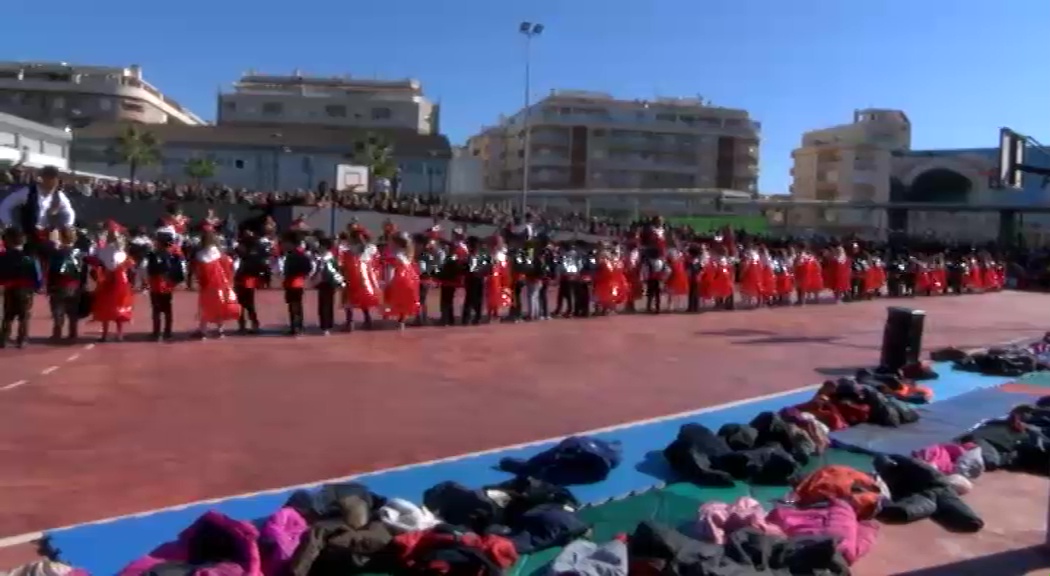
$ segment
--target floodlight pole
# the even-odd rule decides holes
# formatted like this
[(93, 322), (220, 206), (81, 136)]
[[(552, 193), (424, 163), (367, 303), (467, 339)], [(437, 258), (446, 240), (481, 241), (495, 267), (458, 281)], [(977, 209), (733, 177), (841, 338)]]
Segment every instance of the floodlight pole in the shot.
[(518, 31), (525, 36), (524, 88), (524, 105), (523, 128), (523, 166), (522, 185), (520, 201), (520, 217), (524, 219), (527, 207), (531, 162), (531, 100), (530, 96), (531, 88), (531, 43), (533, 38), (540, 35), (544, 29), (542, 24), (527, 22), (522, 22)]

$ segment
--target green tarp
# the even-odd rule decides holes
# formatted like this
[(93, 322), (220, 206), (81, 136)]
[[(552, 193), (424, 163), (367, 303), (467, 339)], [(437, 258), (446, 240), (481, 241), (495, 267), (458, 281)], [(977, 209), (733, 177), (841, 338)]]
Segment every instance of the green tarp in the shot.
[[(769, 508), (775, 501), (784, 498), (790, 490), (787, 486), (751, 486), (738, 483), (734, 488), (708, 488), (686, 483), (676, 483), (663, 488), (653, 489), (636, 495), (581, 509), (579, 513), (581, 519), (592, 526), (591, 539), (597, 542), (607, 541), (621, 533), (631, 534), (638, 523), (649, 520), (677, 527), (696, 519), (700, 505), (710, 501), (732, 502), (741, 497), (749, 495)], [(873, 456), (840, 450), (830, 450), (812, 461), (805, 469), (811, 471), (826, 465), (846, 465), (866, 472), (872, 470)], [(560, 552), (560, 548), (523, 556), (510, 572), (509, 576), (529, 576), (542, 571)]]
[(1024, 375), (1018, 378), (1017, 382), (1026, 384), (1028, 385), (1050, 387), (1050, 371), (1043, 371), (1041, 372), (1035, 372)]

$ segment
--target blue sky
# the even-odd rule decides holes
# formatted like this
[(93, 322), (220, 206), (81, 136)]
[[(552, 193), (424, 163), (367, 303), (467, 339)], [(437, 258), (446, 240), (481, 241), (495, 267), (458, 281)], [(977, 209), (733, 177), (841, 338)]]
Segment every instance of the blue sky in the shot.
[(442, 129), (458, 144), (480, 126), (522, 106), (524, 42), (516, 30), (522, 19), (545, 23), (546, 30), (533, 49), (533, 95), (541, 96), (553, 88), (599, 90), (630, 98), (702, 95), (720, 105), (747, 108), (763, 125), (761, 190), (765, 193), (787, 192), (791, 151), (805, 130), (849, 121), (853, 108), (873, 106), (904, 108), (912, 120), (916, 148), (996, 147), (998, 127), (1005, 125), (1050, 141), (1050, 60), (1045, 39), (1050, 22), (1050, 3), (1045, 0), (509, 0), (302, 0), (294, 3), (271, 0), (94, 0), (5, 0), (4, 58), (95, 64), (142, 64), (147, 80), (206, 118), (215, 118), (215, 93), (249, 69), (273, 73), (350, 74), (369, 77), (421, 79), (428, 94), (442, 103)]

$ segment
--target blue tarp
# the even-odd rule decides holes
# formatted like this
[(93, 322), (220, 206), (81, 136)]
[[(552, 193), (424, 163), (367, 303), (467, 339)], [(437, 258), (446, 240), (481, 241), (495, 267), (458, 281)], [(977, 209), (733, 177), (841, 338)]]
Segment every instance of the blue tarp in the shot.
[(963, 434), (983, 421), (1004, 416), (1016, 405), (1034, 401), (1036, 397), (1028, 394), (1007, 392), (996, 387), (971, 391), (916, 409), (920, 417), (918, 422), (895, 428), (866, 424), (860, 425), (831, 433), (831, 438), (835, 446), (873, 453), (909, 455), (916, 450), (935, 444), (947, 442)]

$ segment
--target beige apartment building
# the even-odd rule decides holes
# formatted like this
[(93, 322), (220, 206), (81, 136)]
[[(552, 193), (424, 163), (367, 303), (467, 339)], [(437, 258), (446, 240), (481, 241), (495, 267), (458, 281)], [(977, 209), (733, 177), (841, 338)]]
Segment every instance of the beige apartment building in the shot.
[(904, 112), (897, 110), (865, 109), (855, 111), (853, 123), (803, 133), (801, 146), (792, 152), (793, 159), (791, 197), (801, 200), (889, 202), (893, 152), (909, 151), (911, 142), (911, 124)]
[(81, 66), (63, 63), (0, 62), (0, 111), (54, 127), (81, 127), (96, 122), (130, 121), (151, 124), (167, 124), (202, 125), (204, 121), (150, 84), (143, 77), (142, 70), (137, 64), (125, 67)]
[(467, 144), (472, 155), (482, 159), (485, 187), (494, 190), (521, 189), (526, 161), (524, 127), (528, 125), (530, 150), (528, 157), (530, 189), (658, 189), (712, 188), (757, 192), (760, 126), (746, 111), (713, 106), (698, 99), (663, 98), (649, 101), (617, 99), (608, 94), (578, 91), (553, 91), (549, 96), (471, 137)]
[(233, 85), (233, 91), (220, 94), (218, 105), (218, 123), (224, 125), (265, 125), (296, 124), (385, 129), (409, 129), (421, 134), (439, 134), (439, 107), (424, 96), (420, 82), (414, 79), (390, 81), (353, 79), (348, 77), (309, 77), (297, 71), (290, 76), (266, 75), (250, 72)]

